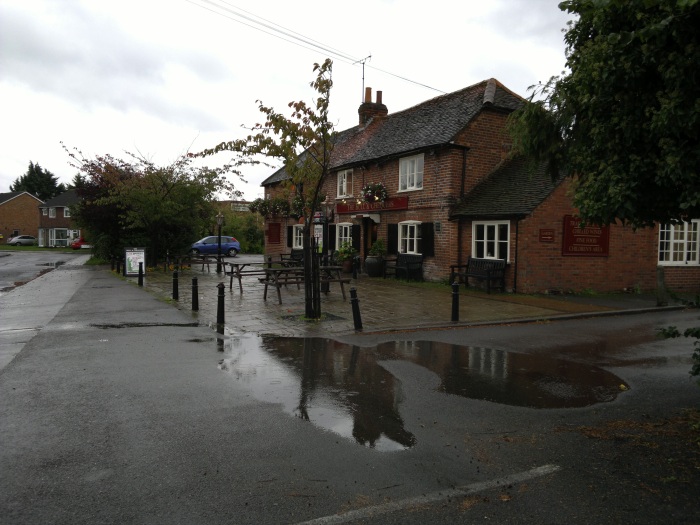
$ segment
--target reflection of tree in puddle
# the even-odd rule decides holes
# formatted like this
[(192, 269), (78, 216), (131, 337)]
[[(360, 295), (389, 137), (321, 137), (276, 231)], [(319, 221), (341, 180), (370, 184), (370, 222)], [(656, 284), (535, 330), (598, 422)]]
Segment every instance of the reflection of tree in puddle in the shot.
[(378, 360), (399, 359), (412, 362), (433, 371), (441, 379), (440, 390), (446, 393), (511, 405), (544, 408), (579, 407), (612, 400), (627, 387), (618, 377), (600, 368), (541, 355), (522, 354), (491, 349), (421, 341), (383, 343), (374, 348), (360, 348), (325, 339), (269, 338), (260, 339), (252, 336), (230, 339), (219, 367), (250, 388), (257, 399), (281, 404), (287, 412), (371, 448), (379, 450), (401, 450), (415, 445), (415, 437), (404, 428), (398, 409), (401, 399), (400, 382), (378, 364)]
[(414, 341), (381, 344), (377, 350), (385, 355), (393, 351), (395, 357), (411, 361), (435, 372), (442, 380), (439, 389), (447, 393), (504, 404), (542, 408), (559, 408), (580, 407), (613, 400), (621, 390), (627, 390), (628, 386), (617, 376), (598, 367), (550, 357), (545, 355), (522, 354), (486, 348), (462, 346), (436, 342)]
[(248, 344), (244, 349), (232, 348), (231, 354), (221, 361), (220, 366), (248, 384), (260, 399), (281, 403), (288, 412), (371, 448), (384, 451), (405, 449), (415, 445), (415, 437), (404, 428), (398, 409), (400, 398), (400, 383), (376, 363), (373, 351), (322, 339), (265, 338), (257, 350)]

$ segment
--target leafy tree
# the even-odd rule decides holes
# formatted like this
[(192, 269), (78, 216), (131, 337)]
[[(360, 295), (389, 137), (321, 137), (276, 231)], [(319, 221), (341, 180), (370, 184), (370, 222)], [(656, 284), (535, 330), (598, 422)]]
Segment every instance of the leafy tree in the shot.
[(10, 186), (10, 191), (16, 192), (25, 191), (32, 194), (45, 201), (54, 197), (66, 191), (66, 187), (63, 183), (58, 183), (58, 178), (51, 172), (42, 168), (38, 163), (36, 164), (30, 161), (27, 171), (25, 174), (15, 180)]
[(264, 250), (264, 230), (262, 226), (260, 217), (256, 214), (248, 212), (236, 212), (229, 209), (224, 212), (224, 221), (221, 234), (234, 236), (241, 243), (241, 251), (244, 253), (255, 253), (262, 254)]
[(75, 221), (93, 234), (96, 254), (105, 259), (120, 253), (126, 246), (143, 246), (147, 248), (147, 255), (153, 263), (168, 252), (182, 253), (215, 223), (216, 208), (214, 202), (216, 192), (225, 189), (235, 194), (233, 187), (224, 179), (222, 170), (192, 167), (190, 158), (183, 156), (167, 167), (160, 167), (145, 159), (131, 155), (128, 161), (107, 155), (86, 160), (79, 152), (68, 152), (81, 173), (74, 180), (81, 203), (73, 209)]
[(258, 101), (260, 111), (265, 117), (265, 122), (249, 128), (252, 132), (246, 138), (222, 143), (211, 149), (204, 150), (198, 156), (206, 156), (229, 150), (235, 154), (232, 166), (263, 164), (269, 165), (276, 160), (281, 161), (288, 176), (287, 191), (292, 192), (306, 204), (303, 210), (304, 223), (303, 236), (304, 257), (307, 262), (304, 266), (305, 298), (305, 316), (314, 320), (321, 317), (320, 284), (318, 266), (318, 258), (314, 256), (312, 240), (313, 214), (321, 198), (320, 193), (322, 185), (329, 172), (330, 160), (334, 139), (334, 128), (328, 119), (329, 102), (332, 85), (332, 61), (328, 59), (322, 64), (313, 64), (317, 77), (310, 85), (317, 93), (317, 97), (311, 105), (302, 101), (290, 102), (291, 116), (287, 117)]
[(586, 222), (604, 224), (618, 221), (637, 227), (651, 226), (655, 223), (700, 217), (700, 180), (697, 175), (700, 162), (700, 80), (696, 72), (700, 60), (700, 0), (565, 0), (559, 8), (579, 17), (569, 27), (565, 35), (568, 74), (555, 77), (534, 89), (529, 103), (513, 115), (511, 123), (517, 150), (530, 156), (535, 162), (546, 160), (553, 175), (561, 170), (574, 176), (575, 187), (574, 202)]
[[(700, 162), (700, 80), (696, 72), (700, 60), (700, 0), (647, 0), (632, 2), (625, 0), (565, 0), (559, 7), (578, 16), (565, 35), (568, 75), (552, 78), (533, 92), (530, 102), (512, 116), (511, 127), (518, 151), (530, 156), (534, 162), (546, 161), (553, 177), (561, 170), (575, 176), (574, 202), (586, 222), (604, 224), (618, 221), (637, 227), (653, 226), (655, 222), (666, 222), (700, 217), (700, 180), (697, 175)], [(687, 329), (682, 335), (674, 326), (661, 332), (666, 337), (700, 337), (700, 328)], [(696, 340), (691, 375), (700, 375), (700, 351)]]

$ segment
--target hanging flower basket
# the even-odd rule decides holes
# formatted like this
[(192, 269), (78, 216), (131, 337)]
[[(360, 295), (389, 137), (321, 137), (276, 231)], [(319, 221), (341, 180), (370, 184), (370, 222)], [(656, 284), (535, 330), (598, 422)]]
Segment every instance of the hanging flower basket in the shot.
[(386, 201), (388, 198), (388, 193), (383, 183), (379, 182), (365, 185), (361, 190), (361, 194), (365, 201), (369, 203), (382, 202)]

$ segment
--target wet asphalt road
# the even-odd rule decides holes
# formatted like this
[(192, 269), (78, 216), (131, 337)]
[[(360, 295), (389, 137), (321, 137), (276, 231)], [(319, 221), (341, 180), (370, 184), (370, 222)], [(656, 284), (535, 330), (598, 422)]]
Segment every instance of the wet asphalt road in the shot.
[[(58, 269), (0, 297), (0, 341), (19, 350), (0, 374), (0, 523), (699, 523), (700, 519), (695, 489), (671, 484), (668, 496), (645, 490), (636, 475), (640, 457), (625, 457), (619, 444), (588, 439), (574, 429), (624, 418), (655, 420), (685, 407), (698, 407), (700, 391), (688, 378), (690, 352), (687, 340), (657, 340), (654, 329), (673, 323), (681, 328), (698, 323), (697, 310), (543, 323), (406, 333), (346, 335), (337, 339), (370, 352), (377, 343), (392, 341), (404, 346), (417, 339), (534, 354), (544, 353), (601, 366), (617, 375), (630, 387), (613, 401), (575, 409), (531, 409), (439, 393), (436, 374), (406, 359), (380, 362), (396, 383), (391, 399), (417, 443), (411, 449), (381, 453), (283, 412), (280, 403), (261, 402), (244, 375), (222, 371), (221, 362), (245, 355), (256, 338), (235, 332), (220, 343), (210, 329), (193, 323), (193, 317), (100, 268), (68, 267)], [(57, 299), (43, 310), (44, 326), (30, 321), (32, 306), (53, 290)], [(20, 344), (8, 335), (10, 319), (27, 334)], [(270, 376), (269, 386), (280, 380)]]
[(70, 253), (47, 251), (24, 251), (14, 250), (2, 251), (0, 246), (0, 293), (12, 289), (18, 283), (22, 283), (31, 280), (39, 273), (43, 271), (47, 271), (59, 264), (59, 265), (85, 255), (78, 252), (74, 254)]

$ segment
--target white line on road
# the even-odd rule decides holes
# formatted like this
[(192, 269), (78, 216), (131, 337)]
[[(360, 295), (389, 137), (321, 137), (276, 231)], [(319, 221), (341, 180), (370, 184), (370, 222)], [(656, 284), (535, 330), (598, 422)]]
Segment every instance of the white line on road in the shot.
[(441, 501), (450, 498), (461, 497), (506, 485), (515, 484), (554, 473), (561, 468), (556, 465), (545, 465), (529, 470), (489, 481), (471, 484), (465, 486), (416, 497), (364, 508), (343, 513), (318, 518), (297, 524), (298, 525), (326, 525), (346, 523), (355, 520), (364, 519), (404, 509), (408, 507)]

